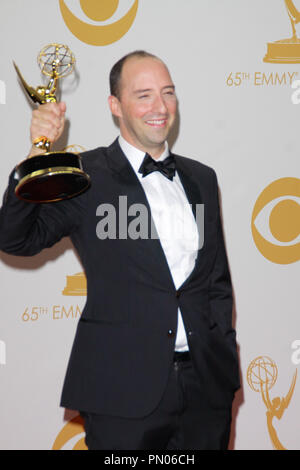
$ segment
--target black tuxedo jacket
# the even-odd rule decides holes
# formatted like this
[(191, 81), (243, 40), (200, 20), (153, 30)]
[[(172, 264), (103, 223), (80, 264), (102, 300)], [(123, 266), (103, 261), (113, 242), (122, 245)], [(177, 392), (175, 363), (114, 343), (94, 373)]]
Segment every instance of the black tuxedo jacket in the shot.
[(175, 155), (177, 170), (190, 204), (204, 204), (204, 245), (199, 251), (193, 271), (180, 288), (176, 290), (159, 238), (137, 239), (118, 237), (118, 216), (116, 238), (99, 239), (96, 232), (100, 220), (98, 207), (102, 204), (112, 204), (118, 214), (120, 196), (126, 196), (128, 207), (136, 203), (144, 204), (148, 208), (150, 228), (151, 212), (144, 190), (116, 140), (110, 147), (96, 149), (82, 154), (83, 166), (92, 179), (91, 187), (83, 194), (69, 200), (47, 204), (33, 204), (18, 200), (14, 193), (15, 183), (12, 173), (0, 213), (0, 250), (17, 255), (34, 255), (46, 247), (50, 247), (64, 236), (70, 236), (81, 260), (87, 279), (88, 292), (87, 301), (78, 325), (64, 384), (61, 405), (75, 410), (128, 417), (141, 417), (149, 413), (156, 407), (164, 391), (172, 361), (176, 335), (178, 305), (181, 310), (193, 363), (197, 371), (201, 385), (213, 407), (227, 407), (231, 405), (234, 391), (239, 387), (238, 365), (235, 338), (235, 332), (232, 328), (232, 291), (223, 238), (219, 210), (217, 180), (212, 169), (194, 160)]

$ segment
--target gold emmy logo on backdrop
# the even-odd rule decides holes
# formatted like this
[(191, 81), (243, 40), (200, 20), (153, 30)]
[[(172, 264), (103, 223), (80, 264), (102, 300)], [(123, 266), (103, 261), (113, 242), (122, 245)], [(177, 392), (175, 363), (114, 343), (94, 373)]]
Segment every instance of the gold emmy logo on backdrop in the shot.
[[(73, 14), (66, 4), (65, 0), (59, 0), (60, 9), (66, 25), (73, 34), (81, 41), (90, 45), (101, 46), (109, 45), (117, 41), (126, 34), (131, 27), (136, 16), (138, 5), (138, 0), (135, 0), (132, 6), (126, 14), (120, 19), (114, 23), (98, 25), (86, 23)], [(80, 4), (81, 8), (87, 17), (96, 22), (104, 22), (113, 16), (119, 5), (119, 0), (80, 0)]]
[(284, 0), (290, 20), (292, 28), (292, 38), (284, 39), (267, 44), (267, 53), (264, 58), (264, 62), (277, 63), (287, 64), (288, 63), (300, 63), (300, 40), (297, 36), (296, 30), (296, 26), (300, 21), (300, 13), (296, 7), (293, 0)]
[(67, 276), (67, 281), (66, 286), (62, 292), (63, 295), (68, 296), (86, 296), (87, 294), (87, 281), (84, 272), (81, 272), (76, 274)]
[[(84, 422), (80, 415), (78, 415), (67, 423), (58, 434), (52, 447), (52, 450), (62, 450), (65, 445), (72, 439), (76, 436), (78, 436), (84, 433)], [(74, 446), (72, 450), (88, 450), (86, 445), (84, 437), (80, 437)]]
[[(300, 260), (300, 178), (285, 177), (275, 181), (265, 188), (257, 199), (253, 210), (251, 224), (253, 238), (256, 246), (262, 255), (270, 261), (279, 264), (289, 264)], [(258, 230), (256, 223), (260, 213), (273, 204), (274, 207), (269, 211), (268, 227), (272, 241), (267, 240)]]
[[(62, 152), (49, 152), (51, 142), (45, 136), (41, 136), (33, 142), (36, 147), (47, 152), (32, 156), (21, 162), (16, 168), (16, 174), (19, 181), (15, 191), (17, 196), (21, 199), (32, 202), (50, 202), (70, 198), (84, 191), (90, 184), (90, 177), (83, 171), (80, 156), (74, 153), (61, 151)], [(64, 45), (54, 43), (46, 46), (42, 49), (38, 56), (38, 63), (43, 74), (49, 78), (47, 86), (39, 86), (35, 89), (27, 84), (15, 63), (14, 64), (16, 71), (23, 86), (30, 99), (35, 103), (43, 104), (57, 101), (56, 95), (58, 79), (66, 76), (73, 72), (75, 65), (75, 57), (68, 47)]]
[(250, 364), (247, 371), (247, 380), (249, 385), (252, 390), (261, 394), (261, 397), (267, 409), (266, 414), (268, 431), (273, 445), (276, 450), (287, 450), (280, 441), (273, 425), (273, 420), (275, 417), (279, 420), (281, 419), (285, 411), (288, 407), (292, 398), (295, 387), (297, 376), (297, 368), (294, 374), (288, 393), (285, 397), (276, 397), (272, 399), (270, 397), (269, 391), (276, 383), (278, 372), (277, 366), (273, 360), (266, 356), (260, 356), (253, 360)]

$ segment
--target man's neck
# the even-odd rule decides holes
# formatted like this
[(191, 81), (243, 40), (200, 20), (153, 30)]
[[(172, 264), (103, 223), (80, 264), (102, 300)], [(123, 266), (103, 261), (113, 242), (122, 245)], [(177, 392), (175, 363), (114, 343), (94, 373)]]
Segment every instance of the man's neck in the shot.
[(153, 159), (158, 160), (165, 151), (168, 145), (166, 141), (162, 143), (159, 147), (151, 148), (147, 148), (140, 146), (136, 146), (133, 142), (129, 141), (126, 137), (124, 137), (121, 132), (121, 136), (127, 143), (128, 144), (146, 154), (147, 152)]

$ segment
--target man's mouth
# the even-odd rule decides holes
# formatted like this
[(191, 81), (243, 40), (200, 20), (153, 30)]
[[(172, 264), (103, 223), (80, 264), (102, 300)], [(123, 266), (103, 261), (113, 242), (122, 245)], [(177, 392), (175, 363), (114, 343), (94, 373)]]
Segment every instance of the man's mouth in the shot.
[(167, 121), (167, 119), (155, 119), (151, 120), (147, 120), (146, 123), (146, 124), (151, 126), (154, 127), (164, 127), (166, 125)]

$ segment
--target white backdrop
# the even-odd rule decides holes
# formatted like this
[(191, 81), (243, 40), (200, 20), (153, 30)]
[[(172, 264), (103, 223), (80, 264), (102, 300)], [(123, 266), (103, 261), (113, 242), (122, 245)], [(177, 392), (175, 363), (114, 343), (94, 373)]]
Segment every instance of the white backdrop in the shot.
[[(216, 170), (221, 193), (225, 236), (236, 302), (234, 319), (239, 347), (242, 387), (235, 398), (231, 449), (273, 449), (280, 442), (286, 449), (300, 449), (300, 378), (293, 386), (292, 381), (300, 359), (299, 280), (300, 234), (299, 92), (291, 87), (293, 81), (300, 78), (300, 54), (293, 64), (263, 62), (268, 43), (292, 37), (292, 29), (284, 0), (138, 0), (136, 15), (124, 36), (113, 42), (110, 29), (106, 32), (103, 27), (121, 20), (134, 4), (134, 0), (121, 0), (115, 13), (105, 21), (94, 20), (85, 15), (78, 0), (53, 1), (39, 0), (0, 0), (0, 76), (1, 156), (0, 193), (4, 192), (11, 169), (25, 157), (30, 146), (29, 131), (31, 107), (21, 88), (12, 63), (13, 59), (30, 85), (37, 86), (43, 82), (35, 57), (44, 45), (54, 42), (67, 44), (77, 57), (77, 73), (62, 81), (62, 98), (67, 104), (68, 127), (59, 145), (80, 145), (87, 149), (110, 144), (118, 134), (107, 105), (109, 70), (121, 56), (135, 49), (144, 49), (161, 57), (168, 65), (176, 86), (179, 102), (179, 123), (171, 143), (175, 152), (203, 162)], [(60, 393), (78, 318), (85, 302), (85, 295), (62, 295), (69, 277), (83, 270), (67, 239), (31, 259), (0, 254), (1, 293), (0, 344), (0, 449), (72, 449), (83, 435), (80, 423), (68, 423), (75, 414), (59, 408)], [(96, 28), (93, 36), (75, 37), (84, 29), (70, 30), (63, 17), (59, 3), (67, 5), (76, 17)], [(99, 31), (109, 44), (104, 45), (87, 44)], [(287, 395), (290, 389), (289, 405), (271, 400)], [(263, 193), (259, 216), (253, 211), (259, 196)], [(257, 246), (256, 228), (267, 241)], [(249, 371), (249, 384), (247, 374), (250, 362), (263, 356)], [(274, 226), (279, 227), (279, 237), (274, 237)], [(300, 11), (300, 0), (293, 2)], [(280, 246), (279, 260), (275, 253)]]

